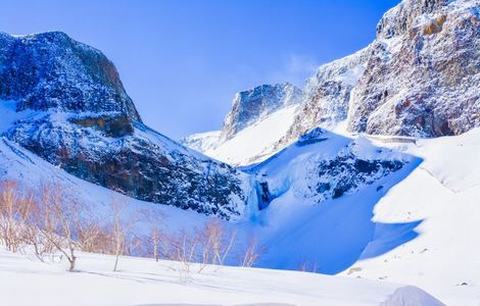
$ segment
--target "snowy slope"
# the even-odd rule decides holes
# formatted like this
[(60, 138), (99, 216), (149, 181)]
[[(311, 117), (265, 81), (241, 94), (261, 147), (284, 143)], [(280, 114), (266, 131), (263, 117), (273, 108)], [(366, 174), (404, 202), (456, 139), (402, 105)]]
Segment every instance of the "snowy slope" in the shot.
[(181, 143), (185, 146), (200, 152), (204, 152), (215, 149), (220, 143), (221, 131), (210, 131), (208, 132), (199, 133), (190, 135), (180, 140)]
[(431, 140), (419, 140), (416, 144), (388, 145), (423, 158), (423, 163), (379, 201), (375, 208), (374, 222), (402, 223), (417, 220), (424, 220), (417, 228), (419, 236), (398, 248), (377, 257), (376, 252), (395, 238), (379, 230), (375, 233), (376, 239), (367, 248), (362, 255), (362, 259), (353, 265), (350, 276), (401, 282), (405, 282), (420, 286), (438, 296), (449, 305), (476, 306), (480, 304), (480, 258), (478, 254), (480, 249), (480, 222), (480, 166), (478, 159), (480, 148), (480, 128), (460, 136), (440, 138)]
[[(308, 273), (239, 268), (209, 267), (201, 274), (193, 272), (183, 277), (179, 263), (167, 261), (156, 262), (152, 259), (120, 258), (120, 272), (112, 272), (113, 257), (90, 254), (79, 254), (78, 272), (65, 272), (65, 263), (56, 258), (56, 262), (41, 263), (32, 258), (0, 250), (0, 292), (2, 304), (20, 306), (61, 306), (94, 305), (98, 306), (147, 305), (196, 305), (211, 306), (215, 305), (274, 306), (316, 306), (320, 305), (337, 306), (373, 306), (377, 305), (394, 306), (439, 306), (444, 305), (419, 289), (391, 283), (324, 276)], [(21, 293), (28, 287), (28, 294)]]
[(275, 145), (285, 134), (293, 122), (296, 113), (301, 105), (293, 105), (281, 109), (273, 113), (261, 120), (245, 128), (239, 132), (232, 138), (214, 148), (202, 151), (207, 155), (218, 160), (234, 165), (246, 165), (266, 158), (275, 152)]
[[(295, 272), (263, 270), (252, 270), (237, 268), (207, 269), (201, 276), (195, 273), (185, 284), (180, 268), (175, 268), (176, 263), (166, 262), (156, 263), (152, 260), (121, 258), (119, 273), (111, 273), (113, 258), (106, 256), (80, 254), (78, 262), (79, 273), (65, 273), (66, 263), (42, 264), (32, 257), (27, 258), (0, 251), (0, 291), (3, 301), (14, 301), (13, 305), (132, 305), (155, 305), (159, 303), (178, 303), (228, 305), (260, 303), (283, 303), (289, 305), (317, 305), (321, 303), (328, 305), (378, 305), (386, 301), (417, 299), (422, 293), (416, 289), (384, 282), (347, 279)], [(264, 211), (269, 214), (253, 216), (250, 221), (236, 224), (224, 223), (238, 230), (239, 236), (256, 237), (266, 244), (268, 254), (259, 266), (280, 266), (291, 251), (307, 245), (306, 240), (316, 236), (325, 237), (326, 232), (332, 232), (331, 238), (342, 240), (341, 232), (323, 224), (332, 216), (323, 214), (325, 208), (304, 205), (290, 208), (272, 204), (270, 210)], [(73, 194), (95, 209), (96, 215), (100, 217), (108, 215), (108, 205), (113, 195), (112, 191), (81, 180), (55, 167), (4, 138), (0, 143), (0, 174), (2, 178), (20, 179), (23, 183), (35, 185), (43, 181), (54, 179), (61, 183)], [(161, 205), (157, 205), (130, 199), (128, 208), (131, 215), (140, 210), (164, 225), (164, 230), (173, 232), (198, 226), (210, 219), (197, 213)], [(330, 241), (305, 249), (313, 258), (319, 255), (314, 249), (323, 249), (322, 245), (331, 244), (330, 254), (342, 254), (342, 244), (332, 245)], [(289, 249), (273, 248), (286, 233), (291, 231), (295, 234), (291, 237), (299, 241)], [(367, 216), (346, 229), (341, 223), (342, 231), (349, 228), (358, 231), (369, 224)], [(347, 210), (353, 207), (351, 200), (348, 205), (339, 203), (334, 210), (337, 214), (348, 214)], [(32, 290), (30, 295), (18, 295), (26, 286)], [(347, 222), (359, 217), (358, 211), (347, 218)], [(390, 306), (399, 306), (404, 304), (385, 302)], [(423, 305), (442, 305), (435, 302)], [(364, 231), (361, 235), (369, 236), (368, 231)], [(147, 230), (141, 226), (136, 231)], [(350, 244), (358, 236), (348, 240)], [(310, 224), (305, 230), (303, 224)], [(365, 245), (368, 241), (360, 241)], [(317, 233), (307, 230), (314, 229)]]
[[(341, 273), (348, 276), (413, 284), (431, 292), (449, 305), (476, 306), (480, 305), (480, 261), (479, 256), (480, 208), (477, 203), (480, 196), (480, 165), (477, 160), (480, 149), (480, 129), (475, 129), (463, 135), (433, 139), (421, 139), (384, 136), (354, 136), (354, 141), (362, 150), (357, 151), (362, 157), (379, 156), (375, 149), (383, 146), (383, 160), (393, 157), (411, 161), (400, 170), (337, 199), (323, 198), (319, 205), (314, 202), (318, 197), (309, 197), (309, 170), (312, 159), (329, 160), (353, 140), (339, 136), (307, 146), (295, 146), (289, 147), (263, 162), (248, 170), (257, 173), (257, 180), (267, 182), (270, 196), (274, 198), (267, 207), (251, 218), (254, 230), (270, 251), (258, 263), (262, 267), (296, 269), (302, 261), (307, 270), (329, 273)], [(337, 182), (337, 176), (327, 177), (328, 182)]]

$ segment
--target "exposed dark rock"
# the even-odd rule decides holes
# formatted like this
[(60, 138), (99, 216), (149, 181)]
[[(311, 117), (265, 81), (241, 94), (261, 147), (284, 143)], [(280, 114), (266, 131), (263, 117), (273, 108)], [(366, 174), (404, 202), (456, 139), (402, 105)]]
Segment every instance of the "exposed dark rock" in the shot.
[(132, 135), (134, 131), (133, 125), (127, 116), (123, 115), (118, 116), (106, 117), (93, 117), (75, 118), (71, 119), (71, 122), (84, 127), (91, 127), (99, 130), (104, 132), (106, 136), (111, 137), (122, 137), (128, 135)]
[(44, 111), (53, 109), (62, 111), (81, 112), (89, 111), (93, 113), (108, 112), (120, 112), (126, 114), (131, 120), (141, 121), (133, 103), (126, 93), (120, 80), (119, 75), (114, 65), (99, 51), (93, 48), (75, 41), (62, 32), (49, 32), (23, 37), (14, 37), (0, 32), (0, 99), (18, 101), (17, 110), (31, 109)]
[(352, 154), (341, 155), (334, 159), (320, 162), (317, 167), (318, 175), (319, 179), (316, 183), (315, 190), (325, 195), (324, 198), (329, 198), (336, 199), (351, 191), (355, 191), (359, 186), (372, 184), (380, 178), (384, 177), (393, 172), (400, 170), (403, 166), (404, 162), (397, 160), (367, 160), (359, 158)]

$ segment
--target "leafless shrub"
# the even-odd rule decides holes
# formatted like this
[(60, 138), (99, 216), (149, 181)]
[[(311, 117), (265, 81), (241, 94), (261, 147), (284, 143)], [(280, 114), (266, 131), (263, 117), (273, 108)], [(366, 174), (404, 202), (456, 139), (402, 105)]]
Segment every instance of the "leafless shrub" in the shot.
[(304, 261), (299, 265), (298, 271), (307, 272), (317, 273), (319, 269), (318, 265), (316, 262)]
[(259, 246), (256, 238), (251, 238), (248, 243), (241, 258), (240, 265), (243, 267), (253, 267), (256, 262), (260, 256), (264, 251), (264, 248)]
[[(53, 183), (42, 184), (39, 188), (30, 190), (21, 190), (15, 181), (0, 182), (0, 240), (10, 251), (25, 250), (32, 250), (39, 259), (44, 261), (45, 255), (59, 253), (69, 261), (69, 271), (75, 270), (78, 251), (100, 253), (113, 255), (115, 259), (113, 271), (117, 271), (121, 255), (148, 256), (157, 261), (162, 258), (178, 261), (183, 280), (191, 273), (194, 262), (199, 274), (210, 265), (222, 266), (232, 259), (231, 253), (233, 248), (238, 252), (237, 237), (236, 232), (228, 229), (220, 220), (213, 219), (198, 228), (183, 230), (176, 234), (171, 234), (161, 228), (163, 216), (137, 213), (133, 215), (126, 210), (128, 204), (124, 197), (113, 197), (110, 206), (110, 214), (108, 219), (100, 219), (86, 205), (75, 200), (74, 196), (59, 184)], [(246, 267), (253, 266), (262, 252), (255, 239), (251, 239), (240, 256), (240, 265)], [(150, 232), (142, 236), (136, 236), (133, 230), (140, 220), (150, 226)]]
[(16, 252), (20, 245), (21, 241), (18, 217), (19, 211), (19, 205), (22, 200), (17, 183), (12, 181), (5, 181), (1, 183), (0, 190), (0, 236), (5, 247), (12, 252)]
[(213, 220), (206, 223), (202, 228), (196, 228), (190, 231), (182, 230), (178, 235), (170, 236), (166, 239), (168, 246), (167, 258), (179, 262), (180, 266), (180, 271), (183, 278), (191, 272), (191, 268), (194, 263), (197, 263), (198, 268), (197, 272), (200, 273), (206, 269), (209, 265), (215, 265), (220, 266), (224, 265), (235, 242), (236, 237), (236, 233), (231, 231), (226, 230), (219, 220)]

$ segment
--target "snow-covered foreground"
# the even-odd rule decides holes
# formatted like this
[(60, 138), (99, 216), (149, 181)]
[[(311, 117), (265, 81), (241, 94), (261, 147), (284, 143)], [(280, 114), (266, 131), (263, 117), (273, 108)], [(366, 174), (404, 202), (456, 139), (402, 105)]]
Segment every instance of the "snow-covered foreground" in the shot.
[[(374, 185), (356, 194), (329, 201), (319, 206), (303, 203), (291, 191), (274, 200), (266, 210), (248, 220), (235, 224), (225, 223), (237, 230), (239, 234), (256, 235), (259, 241), (266, 246), (267, 251), (258, 262), (258, 266), (283, 269), (295, 269), (300, 267), (292, 262), (300, 256), (305, 256), (305, 260), (316, 260), (318, 271), (333, 273), (341, 272), (348, 277), (358, 277), (382, 282), (392, 282), (417, 286), (429, 292), (448, 305), (459, 306), (478, 306), (480, 302), (480, 259), (478, 255), (480, 224), (478, 201), (480, 197), (480, 165), (476, 161), (480, 147), (480, 128), (462, 136), (419, 141), (415, 144), (376, 143), (421, 158), (420, 164), (413, 164), (392, 177), (384, 178), (385, 192), (378, 193)], [(113, 195), (111, 191), (78, 179), (51, 165), (25, 150), (3, 139), (0, 143), (0, 172), (3, 176), (34, 185), (43, 180), (54, 179), (60, 181), (74, 194), (87, 202), (95, 204), (95, 212), (100, 216), (104, 214)], [(195, 213), (165, 206), (130, 200), (129, 208), (133, 214), (136, 210), (148, 211), (150, 216), (158, 215), (159, 220), (168, 231), (199, 226), (210, 218)], [(20, 266), (2, 263), (1, 274), (24, 271)], [(18, 292), (22, 287), (22, 282), (12, 283), (6, 292)], [(45, 269), (45, 265), (33, 263), (25, 265), (31, 265)], [(2, 282), (11, 279), (10, 274), (1, 277)], [(35, 279), (40, 274), (36, 273), (27, 274)], [(111, 270), (111, 264), (106, 264), (105, 272)], [(56, 267), (57, 271), (63, 271), (65, 267)], [(42, 285), (47, 286), (47, 282), (39, 281)], [(226, 300), (232, 305), (238, 302)], [(329, 282), (337, 278), (326, 278)], [(304, 282), (296, 281), (295, 286)], [(78, 265), (82, 269), (82, 259)]]
[(66, 263), (58, 259), (47, 263), (42, 263), (32, 257), (7, 252), (2, 249), (0, 253), (0, 295), (2, 305), (29, 306), (55, 306), (146, 305), (241, 305), (286, 306), (290, 305), (363, 306), (437, 306), (444, 305), (418, 288), (385, 282), (352, 279), (335, 276), (324, 276), (312, 273), (211, 266), (198, 274), (198, 267), (192, 266), (189, 274), (182, 273), (182, 266), (176, 262), (166, 261), (155, 262), (151, 259), (121, 257), (119, 272), (112, 272), (113, 256), (80, 253), (78, 261), (78, 272), (65, 272)]

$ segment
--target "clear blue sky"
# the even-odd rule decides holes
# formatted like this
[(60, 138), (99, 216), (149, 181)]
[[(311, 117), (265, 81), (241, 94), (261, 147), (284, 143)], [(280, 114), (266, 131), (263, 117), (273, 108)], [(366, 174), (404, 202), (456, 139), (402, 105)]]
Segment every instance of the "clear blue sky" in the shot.
[(234, 93), (260, 84), (282, 81), (289, 81), (301, 86), (318, 65), (349, 54), (367, 45), (374, 38), (376, 24), (385, 11), (397, 4), (399, 0), (199, 0), (150, 1), (146, 0), (80, 0), (74, 1), (52, 0), (32, 1), (18, 0), (2, 0), (0, 14), (0, 30), (14, 34), (22, 34), (54, 30), (64, 31), (74, 38), (100, 49), (116, 64), (128, 93), (134, 100), (145, 122), (154, 128), (171, 137), (178, 138), (191, 133), (220, 128), (224, 115), (229, 111)]

